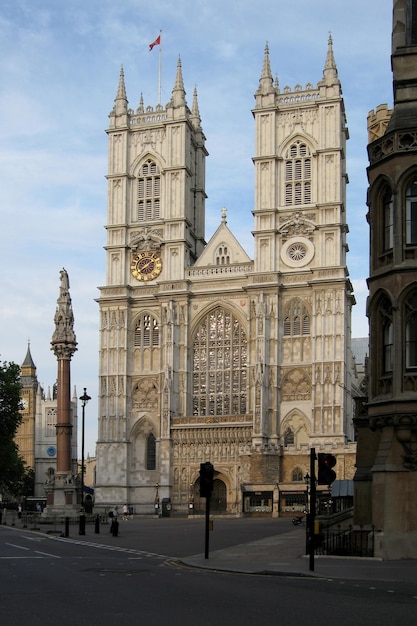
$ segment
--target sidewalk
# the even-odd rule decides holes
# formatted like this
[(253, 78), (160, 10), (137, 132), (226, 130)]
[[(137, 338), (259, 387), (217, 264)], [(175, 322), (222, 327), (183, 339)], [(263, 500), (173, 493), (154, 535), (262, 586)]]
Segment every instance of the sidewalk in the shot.
[(202, 554), (178, 560), (185, 565), (213, 570), (257, 574), (284, 575), (359, 580), (404, 582), (413, 583), (417, 582), (417, 560), (384, 561), (372, 558), (333, 557), (321, 556), (314, 556), (314, 571), (310, 571), (309, 557), (305, 553), (305, 536), (297, 529), (284, 534), (273, 536), (253, 542), (239, 545), (209, 553), (208, 560)]

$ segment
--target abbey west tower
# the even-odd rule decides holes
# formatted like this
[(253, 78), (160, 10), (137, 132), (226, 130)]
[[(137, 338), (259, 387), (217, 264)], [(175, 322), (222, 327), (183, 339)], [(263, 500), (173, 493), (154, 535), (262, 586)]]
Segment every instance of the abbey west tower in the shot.
[(201, 510), (198, 485), (200, 462), (211, 461), (217, 471), (212, 506), (220, 512), (282, 514), (305, 509), (305, 475), (309, 469), (309, 447), (338, 455), (338, 478), (352, 478), (355, 452), (352, 433), (350, 320), (353, 297), (346, 267), (345, 147), (347, 132), (341, 89), (330, 40), (322, 79), (315, 88), (312, 84), (281, 90), (272, 77), (267, 45), (253, 112), (256, 132), (255, 158), (254, 259), (250, 259), (227, 225), (227, 212), (223, 208), (219, 227), (206, 245), (204, 238), (205, 186), (205, 146), (196, 91), (190, 109), (187, 105), (180, 62), (170, 102), (164, 107), (145, 107), (141, 98), (137, 111), (129, 110), (122, 71), (108, 131), (109, 152), (106, 286), (100, 289), (100, 390), (96, 493), (96, 506), (129, 503), (139, 512), (152, 512), (160, 498), (170, 498), (174, 513)]

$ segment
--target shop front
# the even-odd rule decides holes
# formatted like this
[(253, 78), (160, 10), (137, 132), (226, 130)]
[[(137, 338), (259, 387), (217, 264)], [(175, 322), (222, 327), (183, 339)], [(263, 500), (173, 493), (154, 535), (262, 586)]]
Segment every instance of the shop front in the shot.
[(288, 516), (288, 517), (296, 515), (303, 515), (307, 510), (307, 494), (305, 490), (303, 491), (297, 490), (299, 491), (280, 491), (279, 502), (279, 515), (284, 517)]
[(243, 514), (260, 515), (271, 516), (273, 511), (273, 490), (258, 490), (254, 491), (243, 491)]

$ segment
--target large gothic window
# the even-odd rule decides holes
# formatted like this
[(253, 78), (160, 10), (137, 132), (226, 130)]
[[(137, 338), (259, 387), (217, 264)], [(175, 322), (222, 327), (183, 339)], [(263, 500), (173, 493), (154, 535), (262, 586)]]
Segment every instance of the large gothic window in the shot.
[(306, 308), (300, 300), (296, 299), (291, 302), (284, 310), (284, 336), (302, 335), (306, 335), (310, 334), (310, 317)]
[(246, 414), (247, 374), (247, 336), (240, 323), (234, 315), (221, 307), (218, 307), (205, 316), (195, 334), (193, 345), (193, 415), (211, 416)]
[(160, 172), (156, 163), (149, 158), (142, 166), (139, 173), (138, 182), (138, 221), (152, 221), (160, 219)]
[(417, 245), (417, 180), (414, 180), (408, 188), (406, 192), (406, 243), (409, 244)]
[(154, 317), (146, 313), (140, 316), (136, 324), (134, 335), (134, 346), (144, 348), (148, 347), (159, 346), (160, 340), (160, 335), (158, 322)]
[(298, 205), (311, 203), (311, 156), (310, 151), (307, 145), (300, 141), (296, 141), (289, 148), (285, 156), (285, 203), (287, 206), (292, 205)]
[(417, 368), (417, 292), (414, 292), (405, 304), (405, 316), (406, 356), (406, 368)]

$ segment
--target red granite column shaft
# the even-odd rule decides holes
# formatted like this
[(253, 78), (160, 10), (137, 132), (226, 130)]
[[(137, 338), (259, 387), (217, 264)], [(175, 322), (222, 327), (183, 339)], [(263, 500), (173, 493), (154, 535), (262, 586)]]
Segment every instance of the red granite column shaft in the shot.
[(58, 362), (57, 406), (57, 421), (56, 425), (57, 445), (57, 472), (71, 472), (71, 443), (72, 435), (71, 412), (70, 383), (70, 360), (60, 358)]

